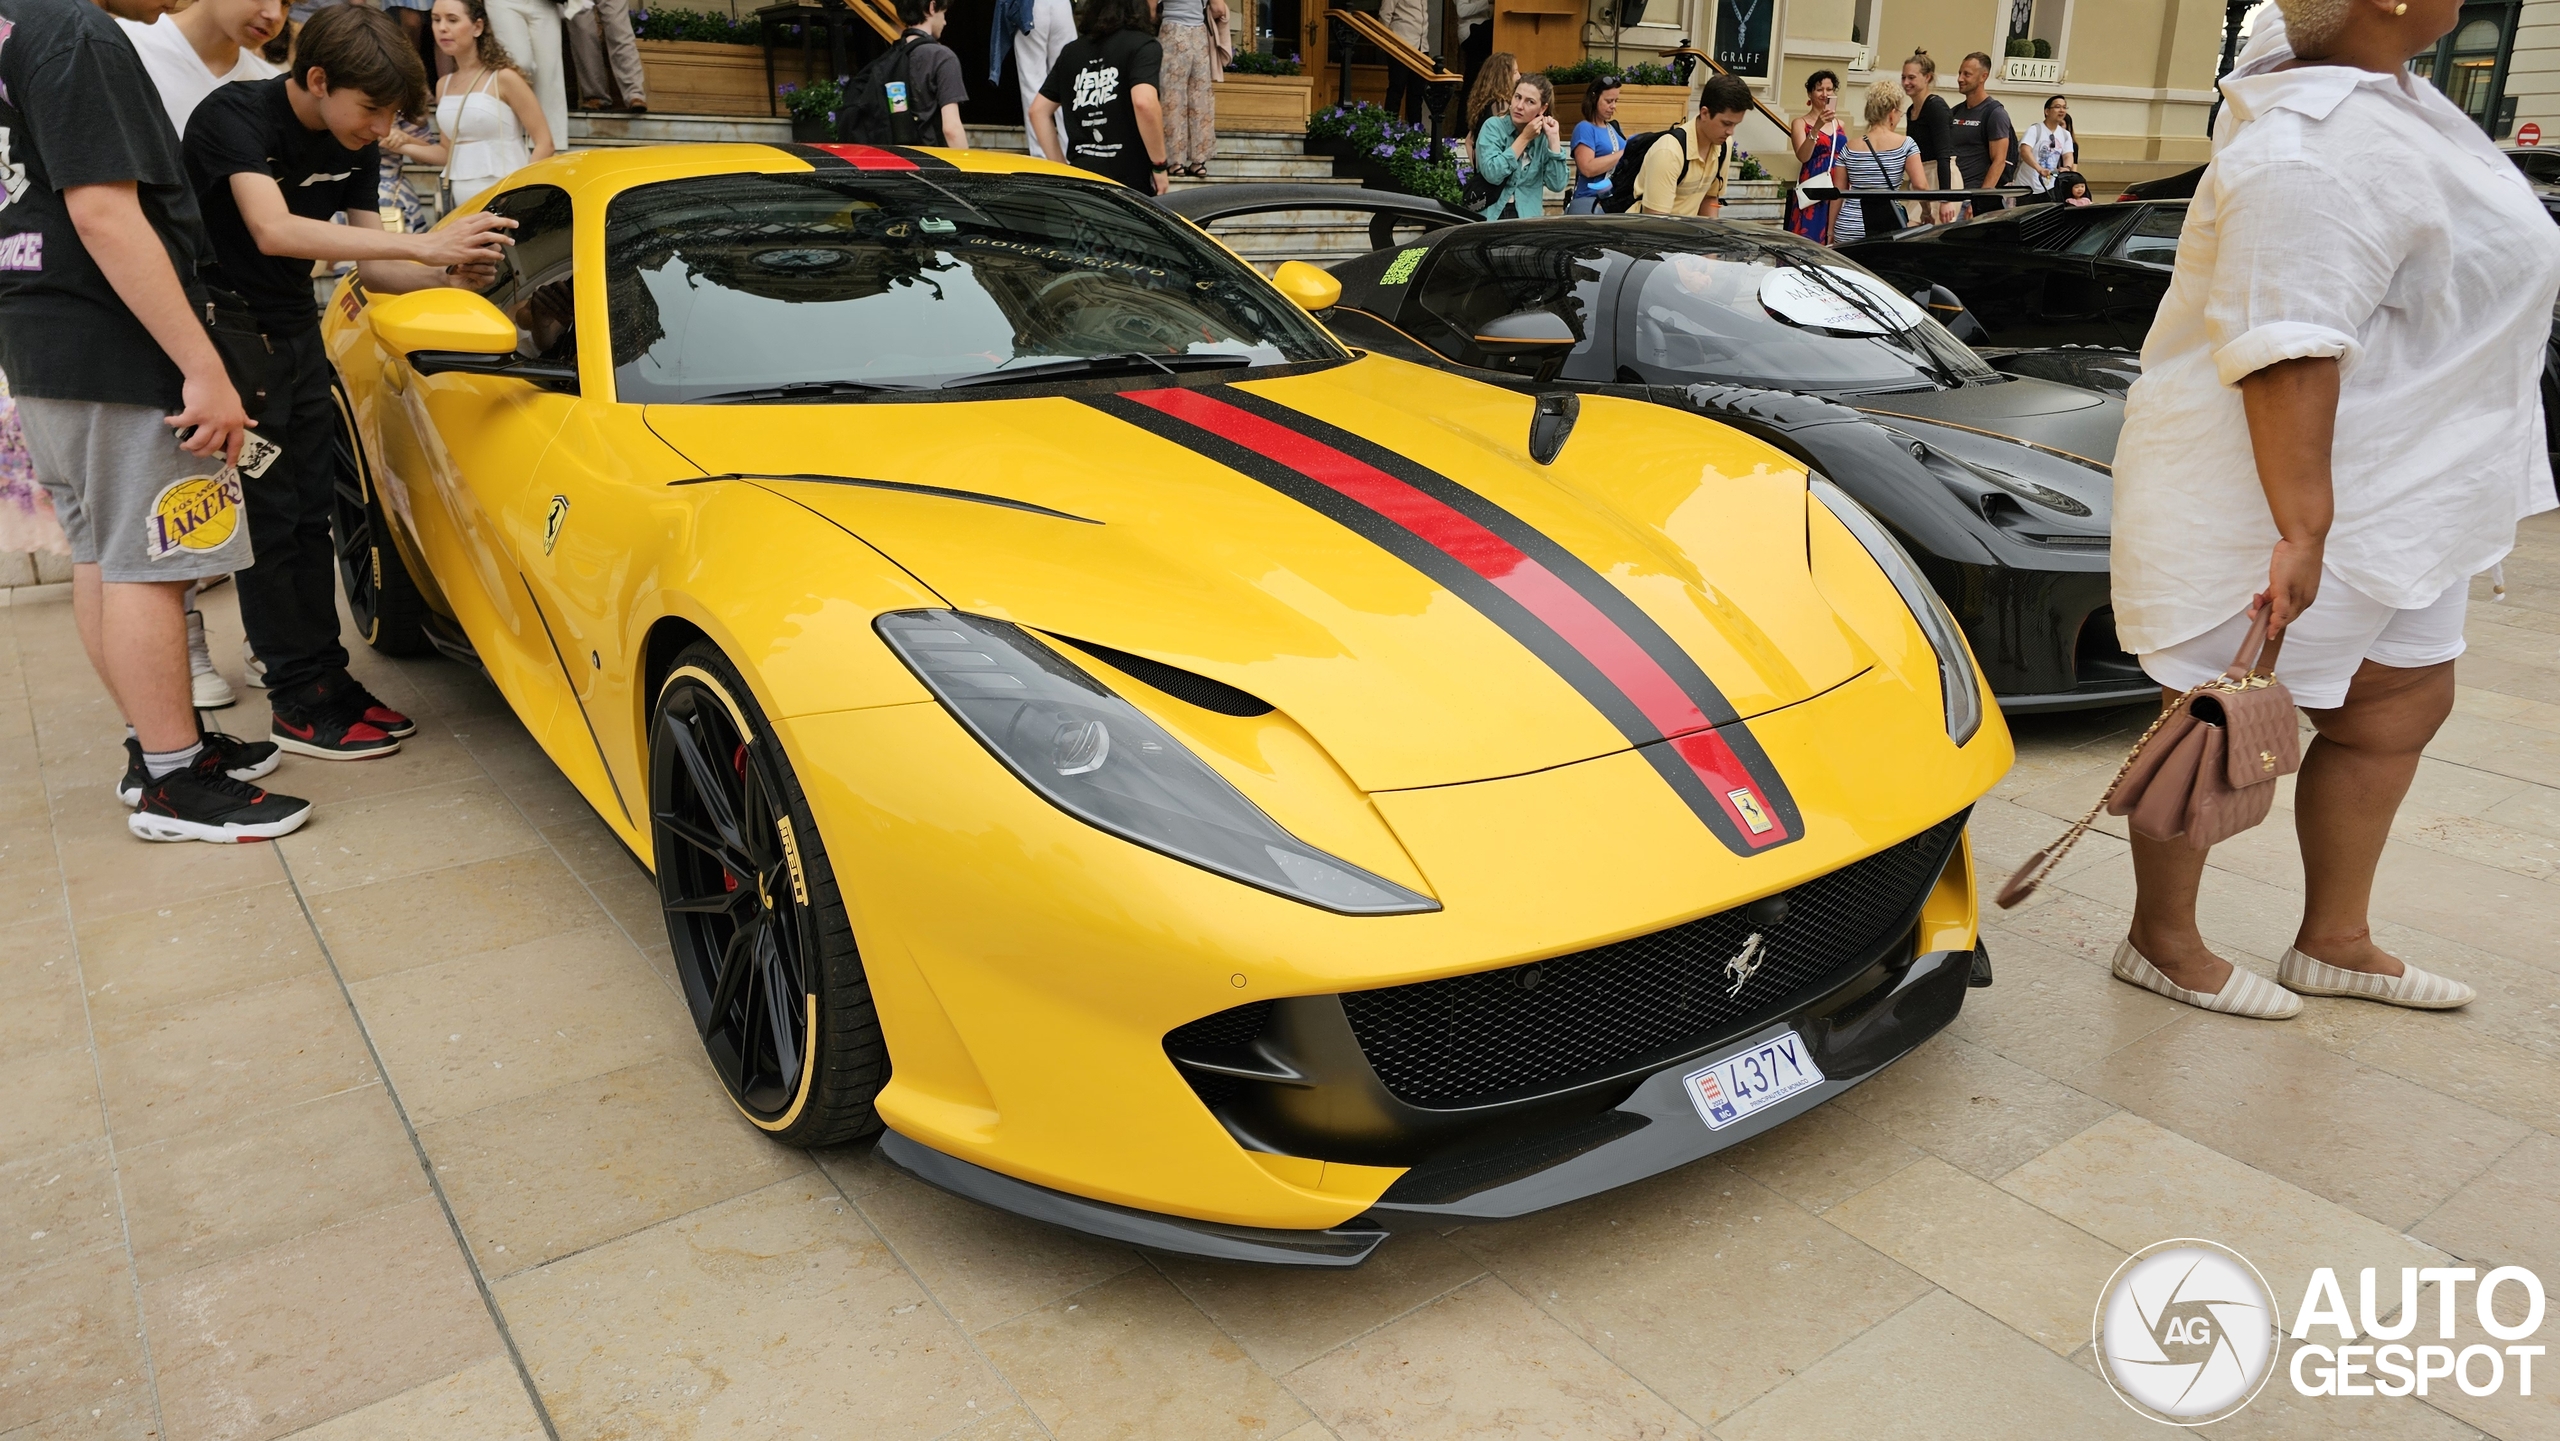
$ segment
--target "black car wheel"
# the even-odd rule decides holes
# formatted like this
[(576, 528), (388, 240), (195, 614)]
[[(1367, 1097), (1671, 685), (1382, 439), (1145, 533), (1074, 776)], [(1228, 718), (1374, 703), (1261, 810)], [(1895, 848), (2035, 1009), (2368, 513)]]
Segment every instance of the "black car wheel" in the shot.
[(386, 518), (354, 423), (351, 406), (342, 388), (333, 381), (331, 389), (340, 422), (333, 446), (334, 462), (332, 522), (339, 571), (357, 628), (372, 648), (393, 656), (410, 657), (436, 654), (426, 629), (429, 606), (388, 535)]
[(697, 643), (680, 654), (659, 692), (651, 731), (650, 804), (659, 889), (683, 989), (707, 1053), (734, 1101), (753, 1123), (788, 1144), (815, 1146), (845, 1141), (880, 1129), (872, 1104), (888, 1073), (887, 1055), (851, 927), (819, 833), (791, 766), (735, 669), (714, 647)]

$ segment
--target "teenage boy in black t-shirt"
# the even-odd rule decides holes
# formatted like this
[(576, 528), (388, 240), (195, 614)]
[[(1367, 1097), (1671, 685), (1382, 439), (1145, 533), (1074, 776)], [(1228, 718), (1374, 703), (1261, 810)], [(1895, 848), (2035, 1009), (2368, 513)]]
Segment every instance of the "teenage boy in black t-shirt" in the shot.
[(166, 0), (0, 0), (0, 366), (10, 377), (37, 474), (52, 496), (73, 550), (74, 619), (90, 661), (127, 722), (129, 829), (146, 839), (229, 842), (287, 834), (308, 818), (308, 803), (245, 784), (275, 768), (275, 747), (201, 732), (191, 707), (182, 598), (192, 581), (250, 563), (237, 475), (225, 463), (239, 456), (249, 421), (190, 291), (206, 241), (170, 126), (142, 63), (109, 15), (151, 23)]
[(906, 29), (901, 38), (919, 37), (909, 59), (909, 104), (918, 129), (920, 145), (967, 149), (967, 137), (958, 109), (968, 98), (963, 70), (957, 55), (941, 39), (949, 19), (945, 0), (899, 0), (898, 9)]
[[(1168, 187), (1159, 87), (1162, 51), (1152, 31), (1157, 0), (1090, 0), (1080, 15), (1080, 37), (1064, 49), (1033, 103), (1029, 127), (1046, 155), (1116, 180), (1146, 194), (1163, 194)], [(1058, 112), (1066, 110), (1062, 145)]]
[(299, 31), (286, 76), (221, 87), (190, 118), (183, 150), (223, 283), (244, 298), (290, 379), (273, 389), (259, 432), (284, 452), (247, 496), (248, 525), (259, 560), (238, 579), (243, 628), (266, 673), (274, 743), (296, 753), (343, 761), (390, 754), (416, 723), (377, 700), (346, 672), (348, 655), (340, 641), (331, 529), (334, 408), (311, 279), (314, 261), (354, 261), (367, 291), (393, 293), (453, 284), (486, 285), (514, 222), (481, 212), (421, 234), (385, 232), (377, 208), (379, 142), (399, 115), (423, 108), (426, 81), (416, 52), (397, 23), (381, 10), (343, 3), (321, 10)]

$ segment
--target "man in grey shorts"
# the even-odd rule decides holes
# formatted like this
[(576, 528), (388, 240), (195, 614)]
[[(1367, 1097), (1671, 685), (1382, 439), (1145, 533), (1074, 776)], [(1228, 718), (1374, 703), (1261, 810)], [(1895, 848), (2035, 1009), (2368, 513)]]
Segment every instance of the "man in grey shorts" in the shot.
[(139, 57), (108, 15), (151, 24), (168, 0), (0, 0), (0, 368), (10, 376), (37, 475), (51, 495), (73, 548), (75, 617), (89, 658), (127, 722), (129, 828), (144, 839), (230, 842), (284, 835), (308, 818), (308, 803), (248, 784), (276, 767), (277, 747), (201, 731), (192, 706), (182, 598), (192, 580), (247, 568), (252, 560), (235, 458), (249, 439), (247, 416), (190, 289), (207, 243), (174, 135)]

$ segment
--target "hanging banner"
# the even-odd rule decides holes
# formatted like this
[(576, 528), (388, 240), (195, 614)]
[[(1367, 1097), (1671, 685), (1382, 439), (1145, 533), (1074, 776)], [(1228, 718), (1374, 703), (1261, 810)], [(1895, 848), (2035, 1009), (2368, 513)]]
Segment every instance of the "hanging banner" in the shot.
[(1717, 0), (1713, 54), (1718, 64), (1739, 77), (1764, 78), (1769, 75), (1772, 0)]

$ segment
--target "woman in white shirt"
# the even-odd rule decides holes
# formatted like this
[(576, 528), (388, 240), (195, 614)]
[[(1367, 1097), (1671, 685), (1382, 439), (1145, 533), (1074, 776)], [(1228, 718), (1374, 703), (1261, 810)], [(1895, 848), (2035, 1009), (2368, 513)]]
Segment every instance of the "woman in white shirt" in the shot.
[(2025, 182), (2033, 191), (2041, 194), (2050, 190), (2054, 178), (2058, 173), (2076, 168), (2076, 137), (2068, 122), (2067, 97), (2056, 95), (2047, 100), (2040, 120), (2028, 126), (2022, 136)]
[(2115, 459), (2113, 605), (2119, 639), (2171, 696), (2215, 676), (2233, 658), (2259, 604), (2286, 641), (2276, 670), (2319, 733), (2304, 752), (2293, 805), (2305, 876), (2304, 916), (2273, 985), (2212, 955), (2197, 930), (2195, 908), (2205, 851), (2134, 838), (2137, 897), (2130, 933), (2114, 964), (2119, 978), (2204, 1008), (2280, 1020), (2300, 1009), (2290, 992), (2444, 1009), (2470, 1001), (2472, 988), (2406, 964), (2374, 944), (2367, 910), (2378, 859), (2424, 747), (2451, 710), (2469, 581), (2512, 549), (2518, 519), (2553, 505), (2536, 388), (2560, 279), (2560, 236), (2522, 178), (2471, 119), (2404, 64), (2455, 26), (2462, 0), (2279, 0), (2224, 87), (2213, 161), (2190, 206), (2169, 291), (2146, 344)]
[(117, 21), (142, 60), (176, 132), (182, 136), (195, 106), (222, 84), (271, 78), (281, 71), (256, 52), (286, 27), (286, 8), (282, 0), (201, 0), (159, 22), (145, 25), (120, 17)]
[(484, 0), (435, 0), (430, 22), (438, 49), (456, 62), (454, 72), (437, 82), (435, 115), (441, 143), (412, 138), (396, 130), (380, 142), (382, 148), (417, 163), (443, 166), (454, 204), (463, 205), (525, 164), (554, 154), (554, 136), (531, 84), (490, 30)]

